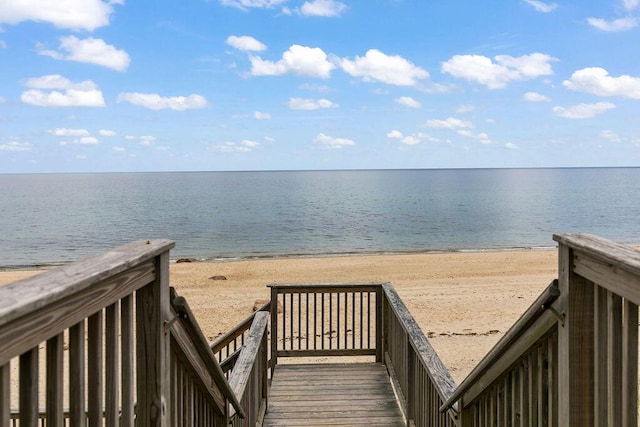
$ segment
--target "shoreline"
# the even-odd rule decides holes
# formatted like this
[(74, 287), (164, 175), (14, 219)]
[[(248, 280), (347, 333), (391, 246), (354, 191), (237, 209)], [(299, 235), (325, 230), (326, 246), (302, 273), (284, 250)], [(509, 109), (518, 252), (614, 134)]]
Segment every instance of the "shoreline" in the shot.
[[(377, 283), (390, 282), (394, 287), (456, 381), (460, 382), (533, 302), (540, 293), (557, 275), (557, 250), (513, 250), (509, 251), (458, 252), (278, 258), (210, 262), (170, 263), (170, 284), (186, 299), (209, 342), (230, 329), (251, 313), (255, 301), (270, 298), (268, 283)], [(35, 275), (46, 269), (0, 271), (0, 285)], [(213, 280), (213, 276), (224, 276), (226, 280)]]

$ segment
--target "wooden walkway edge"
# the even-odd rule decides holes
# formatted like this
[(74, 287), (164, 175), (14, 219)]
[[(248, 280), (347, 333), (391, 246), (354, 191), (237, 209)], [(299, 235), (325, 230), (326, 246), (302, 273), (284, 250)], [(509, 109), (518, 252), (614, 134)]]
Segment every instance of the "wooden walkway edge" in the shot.
[(382, 426), (406, 426), (393, 391), (386, 369), (382, 363), (328, 364), (313, 364), (277, 365), (274, 372), (269, 398), (267, 413), (263, 426), (312, 426), (319, 425), (348, 426), (359, 425)]

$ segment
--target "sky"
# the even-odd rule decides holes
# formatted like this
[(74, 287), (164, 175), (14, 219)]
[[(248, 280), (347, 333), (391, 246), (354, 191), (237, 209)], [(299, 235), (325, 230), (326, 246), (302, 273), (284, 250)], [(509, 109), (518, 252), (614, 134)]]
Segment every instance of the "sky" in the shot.
[(0, 173), (361, 169), (640, 166), (640, 0), (561, 1), (517, 0), (207, 0), (0, 0)]

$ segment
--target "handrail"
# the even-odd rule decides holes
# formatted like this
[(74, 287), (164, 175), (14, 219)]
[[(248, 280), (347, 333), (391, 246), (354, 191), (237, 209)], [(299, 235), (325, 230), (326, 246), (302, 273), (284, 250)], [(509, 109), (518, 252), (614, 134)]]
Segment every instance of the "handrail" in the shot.
[[(455, 390), (456, 385), (448, 370), (430, 343), (404, 303), (390, 283), (386, 283), (382, 285), (386, 301), (406, 332), (410, 344), (414, 350), (419, 362), (424, 366), (427, 373), (433, 386), (440, 397), (441, 401), (447, 400)], [(457, 412), (455, 407), (453, 412)], [(451, 415), (455, 418), (455, 414)]]
[[(189, 306), (183, 297), (178, 296), (174, 288), (171, 288), (171, 304), (178, 316), (178, 319), (185, 328), (188, 334), (192, 344), (206, 365), (216, 384), (222, 393), (229, 401), (233, 407), (239, 414), (242, 419), (245, 415), (243, 409), (236, 395), (226, 379), (220, 366), (213, 356), (205, 337), (196, 321), (194, 316)], [(173, 334), (178, 332), (172, 324), (171, 326)]]
[(219, 351), (241, 334), (250, 328), (257, 313), (265, 311), (269, 311), (271, 302), (268, 301), (240, 322), (230, 330), (221, 336), (217, 338), (214, 342), (209, 345), (213, 353), (217, 353)]
[[(240, 402), (254, 403), (257, 407), (245, 408), (245, 412), (249, 419), (248, 424), (254, 424), (260, 410), (260, 406), (264, 406), (262, 412), (267, 409), (263, 402), (266, 397), (266, 376), (268, 367), (266, 361), (267, 355), (266, 342), (266, 338), (269, 314), (268, 312), (261, 311), (257, 313), (250, 329), (248, 338), (243, 346), (232, 374), (229, 380), (229, 385)], [(259, 398), (246, 397), (247, 393), (251, 393)], [(234, 414), (230, 413), (228, 418), (232, 418)], [(255, 378), (259, 379), (256, 384)]]
[[(440, 408), (440, 412), (445, 412), (457, 402), (463, 394), (467, 392), (490, 367), (491, 365), (504, 356), (507, 351), (514, 343), (517, 340), (524, 335), (531, 326), (551, 305), (559, 296), (558, 283), (555, 279), (542, 293), (527, 310), (471, 372), (448, 398)], [(520, 354), (514, 354), (510, 356), (513, 361), (518, 358)], [(486, 384), (492, 381), (485, 381)]]

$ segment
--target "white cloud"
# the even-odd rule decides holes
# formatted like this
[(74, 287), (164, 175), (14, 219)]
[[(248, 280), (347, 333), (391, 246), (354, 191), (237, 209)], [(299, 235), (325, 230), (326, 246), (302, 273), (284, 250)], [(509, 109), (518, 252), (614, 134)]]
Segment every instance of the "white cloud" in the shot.
[(273, 8), (289, 0), (220, 0), (220, 4), (224, 6), (236, 7), (237, 8), (246, 11), (251, 8)]
[(214, 146), (213, 149), (216, 151), (228, 153), (237, 152), (249, 152), (260, 145), (258, 142), (249, 140), (244, 140), (239, 143), (231, 141), (222, 143)]
[(555, 114), (560, 117), (572, 119), (583, 119), (590, 118), (603, 113), (611, 109), (616, 108), (614, 104), (607, 102), (600, 102), (596, 103), (590, 104), (583, 103), (567, 108), (557, 106), (553, 108)]
[(7, 48), (7, 46), (6, 42), (5, 42), (2, 40), (0, 40), (0, 48)]
[(524, 0), (525, 2), (533, 7), (539, 12), (548, 13), (553, 11), (558, 8), (558, 4), (556, 3), (548, 3), (536, 0)]
[(639, 22), (638, 18), (632, 17), (631, 16), (608, 21), (603, 19), (597, 18), (587, 18), (588, 23), (592, 26), (602, 31), (609, 32), (618, 32), (631, 30), (637, 26)]
[(623, 3), (624, 7), (627, 11), (631, 11), (636, 9), (640, 4), (640, 0), (623, 0)]
[(98, 134), (99, 133), (102, 136), (106, 136), (108, 137), (115, 136), (118, 134), (114, 131), (110, 130), (99, 130)]
[(504, 146), (509, 149), (518, 149), (518, 145), (517, 145), (514, 143), (505, 143)]
[(290, 109), (295, 110), (313, 110), (329, 108), (336, 108), (340, 106), (334, 103), (329, 100), (323, 98), (315, 100), (315, 99), (294, 98), (290, 98), (288, 105)]
[(24, 21), (47, 22), (59, 28), (92, 31), (100, 27), (108, 25), (110, 16), (113, 12), (112, 4), (120, 4), (120, 2), (96, 0), (76, 0), (54, 1), (30, 0), (2, 0), (0, 4), (0, 24), (17, 24)]
[(475, 110), (475, 106), (471, 105), (459, 105), (455, 110), (456, 113), (462, 114), (472, 112)]
[(0, 144), (0, 151), (23, 152), (32, 151), (32, 145), (28, 143), (21, 142), (15, 141), (11, 141), (9, 142), (4, 144)]
[(528, 92), (523, 95), (523, 99), (526, 101), (531, 102), (550, 102), (551, 100), (550, 98), (541, 94), (534, 92)]
[(254, 118), (258, 120), (266, 120), (271, 119), (271, 114), (269, 113), (261, 112), (257, 111), (255, 112), (254, 113)]
[(527, 80), (544, 75), (551, 75), (553, 72), (550, 62), (557, 60), (549, 55), (535, 52), (531, 54), (518, 57), (514, 57), (507, 55), (497, 55), (494, 62), (488, 57), (477, 55), (456, 55), (442, 64), (441, 71), (457, 77), (485, 85), (490, 89), (504, 88), (509, 82)]
[(239, 50), (246, 51), (263, 51), (267, 49), (267, 46), (256, 39), (250, 36), (238, 36), (232, 35), (227, 38), (226, 43), (231, 46)]
[(616, 132), (609, 130), (605, 130), (600, 133), (600, 137), (604, 138), (613, 143), (619, 143), (623, 141), (623, 140)]
[(617, 96), (635, 99), (640, 99), (640, 78), (627, 75), (616, 77), (610, 76), (607, 70), (597, 67), (591, 67), (576, 71), (572, 75), (570, 79), (563, 82), (563, 86), (575, 91), (584, 92), (600, 96)]
[(338, 1), (332, 0), (314, 0), (310, 1), (305, 1), (303, 5), (299, 8), (299, 13), (304, 16), (333, 17), (338, 17), (347, 9), (346, 5)]
[(21, 100), (24, 103), (37, 106), (50, 107), (75, 107), (79, 106), (88, 107), (103, 107), (105, 104), (102, 93), (93, 82), (89, 80), (78, 83), (74, 83), (60, 75), (46, 75), (41, 77), (28, 79), (25, 85), (31, 89), (22, 93)]
[(400, 86), (415, 86), (420, 79), (425, 79), (429, 77), (429, 73), (421, 68), (416, 66), (407, 60), (397, 55), (387, 55), (380, 51), (375, 49), (371, 49), (365, 53), (365, 57), (356, 57), (353, 61), (348, 59), (342, 59), (340, 63), (343, 70), (350, 75), (356, 77), (362, 77), (364, 81), (370, 82), (377, 81), (388, 84)]
[(3, 103), (7, 102), (6, 101), (6, 98), (0, 96), (0, 104)]
[(324, 133), (320, 133), (314, 138), (313, 143), (321, 145), (325, 148), (338, 149), (347, 146), (353, 146), (356, 144), (353, 140), (342, 138), (338, 138), (326, 135)]
[(113, 45), (106, 44), (102, 39), (89, 38), (81, 40), (74, 36), (60, 37), (60, 42), (59, 51), (39, 49), (39, 54), (52, 57), (53, 59), (66, 60), (99, 65), (119, 71), (124, 71), (128, 68), (130, 61), (130, 57), (125, 51), (116, 49)]
[(206, 107), (208, 104), (205, 98), (201, 95), (193, 94), (186, 96), (164, 97), (157, 94), (152, 94), (133, 92), (135, 93), (120, 93), (117, 98), (117, 102), (126, 102), (153, 110), (170, 109), (180, 111), (190, 109), (198, 109)]
[(416, 145), (421, 143), (421, 139), (414, 135), (409, 135), (411, 136), (407, 136), (401, 139), (401, 142), (406, 145)]
[(125, 147), (115, 146), (113, 147), (113, 151), (118, 152), (125, 152), (126, 150), (126, 148)]
[(478, 140), (480, 143), (485, 144), (492, 144), (493, 142), (486, 133), (481, 133), (475, 134), (472, 132), (468, 130), (457, 130), (456, 132), (460, 135), (474, 139)]
[(444, 129), (472, 128), (474, 127), (472, 123), (467, 121), (463, 121), (452, 117), (450, 117), (445, 120), (436, 119), (428, 120), (424, 125), (429, 128)]
[(48, 133), (57, 136), (89, 136), (89, 134), (88, 130), (84, 129), (79, 129), (59, 128), (55, 128), (57, 129), (49, 130)]
[(406, 96), (403, 96), (398, 98), (394, 101), (397, 103), (408, 107), (417, 109), (421, 108), (421, 103), (414, 99), (414, 98)]
[(399, 139), (403, 138), (403, 133), (397, 130), (393, 130), (389, 132), (386, 135), (388, 138)]
[(252, 65), (251, 74), (256, 76), (265, 75), (282, 75), (290, 73), (300, 76), (324, 78), (329, 78), (332, 70), (336, 67), (327, 58), (326, 54), (322, 49), (296, 45), (292, 45), (287, 51), (283, 53), (282, 58), (276, 62), (264, 60), (256, 56), (251, 56), (250, 59)]
[(60, 141), (59, 145), (63, 146), (72, 144), (85, 145), (95, 145), (99, 143), (99, 141), (97, 138), (90, 136), (85, 136), (71, 140)]
[(145, 146), (150, 146), (154, 145), (157, 139), (156, 137), (148, 135), (143, 135), (138, 138), (140, 145)]

